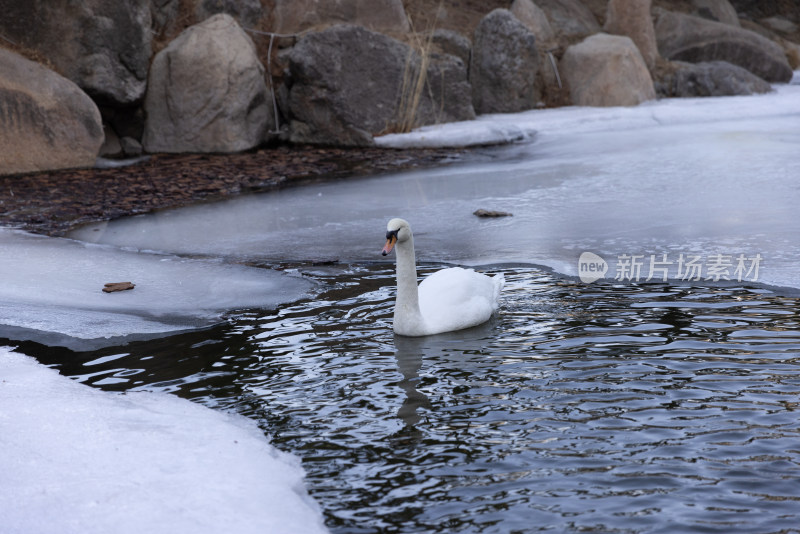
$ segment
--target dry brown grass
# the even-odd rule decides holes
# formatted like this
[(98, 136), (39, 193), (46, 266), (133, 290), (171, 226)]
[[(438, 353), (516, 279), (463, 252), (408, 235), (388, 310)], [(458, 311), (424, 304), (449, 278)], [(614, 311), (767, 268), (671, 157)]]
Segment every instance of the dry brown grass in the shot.
[(51, 70), (63, 75), (52, 63), (49, 59), (39, 51), (34, 49), (19, 45), (19, 44), (4, 37), (0, 38), (0, 48), (9, 50), (31, 61), (38, 63)]
[(410, 36), (411, 44), (406, 60), (400, 94), (400, 99), (396, 112), (396, 120), (390, 130), (396, 133), (406, 133), (418, 126), (417, 112), (426, 87), (430, 90), (427, 78), (427, 74), (431, 59), (433, 30), (431, 30), (422, 35), (413, 31), (413, 24)]

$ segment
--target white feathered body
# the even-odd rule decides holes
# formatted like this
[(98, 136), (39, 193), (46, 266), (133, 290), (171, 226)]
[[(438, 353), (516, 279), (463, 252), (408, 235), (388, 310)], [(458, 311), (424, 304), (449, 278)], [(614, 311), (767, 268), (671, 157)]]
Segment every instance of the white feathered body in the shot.
[(455, 267), (438, 271), (425, 278), (419, 285), (419, 307), (427, 332), (419, 335), (426, 335), (463, 329), (479, 325), (489, 320), (498, 307), (498, 298), (504, 284), (504, 276), (500, 274), (490, 277), (470, 269)]
[(428, 276), (417, 286), (417, 276), (413, 237), (407, 222), (400, 219), (393, 219), (388, 226), (390, 233), (393, 229), (399, 237), (395, 248), (397, 256), (397, 295), (394, 313), (393, 329), (398, 335), (413, 336), (430, 335), (473, 327), (488, 321), (497, 309), (499, 296), (504, 284), (504, 276), (500, 274), (490, 277), (470, 269), (457, 267), (440, 270)]

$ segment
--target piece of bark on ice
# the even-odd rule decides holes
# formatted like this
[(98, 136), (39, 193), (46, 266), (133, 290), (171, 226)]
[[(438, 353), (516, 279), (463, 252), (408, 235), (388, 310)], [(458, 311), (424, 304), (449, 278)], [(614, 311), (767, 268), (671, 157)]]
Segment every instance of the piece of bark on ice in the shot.
[(135, 284), (128, 282), (119, 282), (117, 283), (106, 283), (101, 291), (108, 293), (127, 290), (133, 289), (135, 286)]

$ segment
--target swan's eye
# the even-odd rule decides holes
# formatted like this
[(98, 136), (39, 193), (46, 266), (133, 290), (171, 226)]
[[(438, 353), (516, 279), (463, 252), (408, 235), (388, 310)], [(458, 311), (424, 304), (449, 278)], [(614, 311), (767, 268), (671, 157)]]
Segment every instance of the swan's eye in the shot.
[(396, 241), (398, 238), (398, 234), (399, 230), (394, 230), (392, 231), (387, 231), (386, 238), (388, 240), (394, 238)]

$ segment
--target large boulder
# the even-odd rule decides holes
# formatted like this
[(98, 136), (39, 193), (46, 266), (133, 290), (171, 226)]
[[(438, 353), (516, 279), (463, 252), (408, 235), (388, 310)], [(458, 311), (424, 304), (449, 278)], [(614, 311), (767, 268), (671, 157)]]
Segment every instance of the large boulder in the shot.
[(535, 35), (509, 11), (505, 9), (495, 9), (481, 20), (475, 30), (469, 76), (473, 93), (473, 105), (477, 113), (492, 113), (517, 112), (533, 108), (538, 103), (535, 84), (539, 61)]
[(145, 92), (147, 71), (151, 53), (151, 23), (149, 0), (133, 0), (122, 2), (111, 0), (88, 0), (80, 2), (43, 0), (0, 0), (0, 34), (22, 46), (36, 51), (48, 60), (58, 72), (71, 80), (99, 102), (117, 105), (130, 105), (140, 100)]
[(573, 103), (582, 106), (632, 106), (655, 98), (655, 92), (652, 80), (643, 58), (637, 47), (629, 37), (599, 33), (589, 37), (580, 43), (569, 47), (561, 60), (561, 71), (569, 86)]
[(771, 84), (742, 68), (724, 61), (696, 63), (675, 62), (676, 69), (671, 77), (668, 96), (681, 97), (698, 97), (748, 95), (756, 93), (765, 93), (771, 91)]
[(558, 35), (571, 41), (599, 32), (601, 28), (594, 14), (579, 0), (537, 0), (535, 4), (545, 12), (552, 28)]
[(332, 25), (347, 23), (359, 25), (377, 32), (404, 33), (410, 30), (409, 22), (401, 0), (274, 0), (274, 9), (272, 13), (274, 32), (286, 34)]
[(558, 74), (558, 61), (554, 52), (558, 50), (558, 40), (555, 32), (551, 26), (545, 12), (530, 0), (515, 0), (512, 4), (510, 10), (535, 36), (539, 67), (536, 74), (535, 90), (537, 97), (537, 106), (557, 107), (569, 104), (569, 96)]
[(659, 10), (655, 27), (658, 46), (661, 55), (668, 59), (695, 63), (707, 61), (725, 61), (742, 67), (770, 82), (788, 82), (792, 76), (792, 71), (780, 46), (766, 38), (753, 32), (741, 28), (688, 15)]
[(608, 3), (604, 28), (607, 33), (627, 36), (631, 38), (638, 48), (648, 68), (652, 70), (655, 66), (658, 55), (655, 33), (651, 15), (651, 0), (610, 0)]
[(530, 30), (535, 36), (539, 49), (551, 47), (555, 41), (555, 34), (544, 11), (530, 0), (514, 0), (510, 8), (511, 13)]
[(271, 96), (265, 84), (264, 69), (257, 56), (253, 43), (231, 16), (219, 14), (185, 30), (163, 50), (157, 54), (152, 64), (145, 102), (146, 118), (143, 145), (147, 152), (235, 152), (249, 149), (263, 142), (273, 119), (272, 115)]
[(99, 110), (91, 99), (74, 83), (50, 70), (5, 49), (0, 49), (0, 174), (18, 173), (63, 168), (90, 166), (94, 164), (103, 140), (103, 129)]
[(431, 42), (438, 53), (452, 55), (458, 57), (465, 65), (469, 64), (472, 46), (471, 41), (466, 37), (454, 31), (445, 29), (436, 29), (431, 36)]
[(739, 19), (735, 9), (728, 0), (692, 0), (692, 4), (694, 5), (696, 12), (700, 17), (738, 27), (740, 26)]
[(470, 119), (474, 117), (464, 63), (457, 57), (450, 55), (429, 56), (427, 61), (414, 49), (385, 35), (352, 25), (336, 25), (325, 30), (306, 35), (288, 53), (291, 87), (289, 95), (290, 139), (297, 143), (352, 146), (368, 146), (373, 144), (373, 136), (390, 131), (401, 131), (421, 125)]

